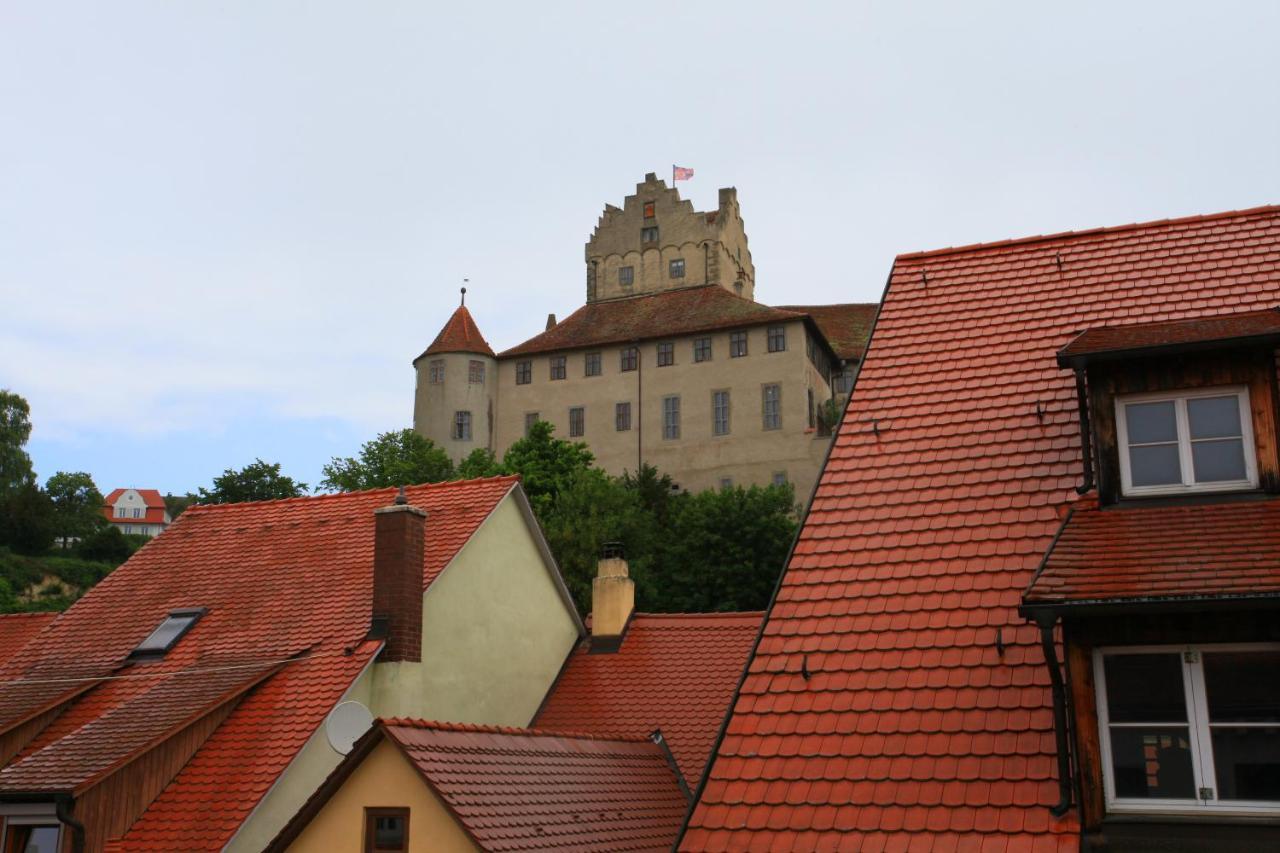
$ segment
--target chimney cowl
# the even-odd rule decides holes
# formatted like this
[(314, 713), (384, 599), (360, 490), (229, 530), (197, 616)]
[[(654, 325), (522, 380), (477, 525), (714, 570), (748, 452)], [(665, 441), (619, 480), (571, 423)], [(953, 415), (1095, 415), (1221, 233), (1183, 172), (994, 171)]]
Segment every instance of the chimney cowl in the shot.
[(603, 559), (625, 559), (625, 549), (623, 543), (619, 541), (610, 541), (603, 543), (602, 548), (601, 555)]

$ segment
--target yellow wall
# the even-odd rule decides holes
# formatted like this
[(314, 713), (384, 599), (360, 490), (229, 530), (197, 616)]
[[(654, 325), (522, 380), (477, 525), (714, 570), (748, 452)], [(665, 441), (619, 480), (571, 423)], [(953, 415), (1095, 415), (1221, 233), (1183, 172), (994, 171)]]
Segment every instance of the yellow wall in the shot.
[(514, 494), (502, 502), (429, 589), (424, 600), (422, 663), (376, 663), (373, 674), (372, 710), (376, 716), (408, 716), (434, 720), (524, 726), (529, 723), (578, 638), (577, 622), (558, 590)]
[(361, 851), (364, 843), (364, 808), (369, 807), (405, 807), (409, 809), (409, 853), (448, 853), (480, 850), (473, 843), (396, 745), (385, 738), (362, 762), (331, 797), (289, 848), (297, 853), (330, 853), (334, 851)]

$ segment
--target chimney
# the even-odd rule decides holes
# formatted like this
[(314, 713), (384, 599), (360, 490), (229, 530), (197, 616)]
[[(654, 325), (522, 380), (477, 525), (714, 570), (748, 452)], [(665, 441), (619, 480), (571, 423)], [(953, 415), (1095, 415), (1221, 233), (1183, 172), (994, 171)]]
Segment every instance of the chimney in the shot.
[(386, 639), (379, 660), (385, 662), (404, 661), (417, 662), (421, 660), (425, 524), (427, 512), (408, 504), (403, 486), (393, 505), (374, 510), (375, 520), (374, 565), (372, 617), (370, 637)]
[(556, 315), (553, 313), (549, 313), (547, 318), (545, 330), (548, 331), (555, 327), (557, 323)]
[(601, 558), (598, 562), (597, 575), (593, 580), (592, 597), (592, 649), (616, 651), (621, 642), (634, 608), (634, 582), (629, 578), (627, 565), (621, 543), (611, 542), (604, 545)]

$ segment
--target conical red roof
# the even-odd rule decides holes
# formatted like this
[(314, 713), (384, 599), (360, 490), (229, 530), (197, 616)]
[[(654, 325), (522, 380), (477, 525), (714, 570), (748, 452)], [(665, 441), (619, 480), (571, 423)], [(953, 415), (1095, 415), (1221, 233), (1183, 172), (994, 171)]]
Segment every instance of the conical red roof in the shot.
[(494, 352), (481, 334), (474, 320), (464, 305), (456, 310), (433, 342), (419, 358), (439, 353), (454, 352), (478, 353), (494, 357)]

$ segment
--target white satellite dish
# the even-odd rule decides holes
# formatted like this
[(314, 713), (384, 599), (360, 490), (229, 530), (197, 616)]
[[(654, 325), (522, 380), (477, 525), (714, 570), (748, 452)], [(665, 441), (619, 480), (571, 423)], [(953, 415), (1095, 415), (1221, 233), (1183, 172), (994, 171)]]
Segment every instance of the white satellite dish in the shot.
[(354, 744), (372, 725), (374, 717), (368, 708), (358, 701), (345, 701), (335, 706), (326, 719), (325, 732), (329, 743), (334, 750), (343, 755), (348, 754)]

